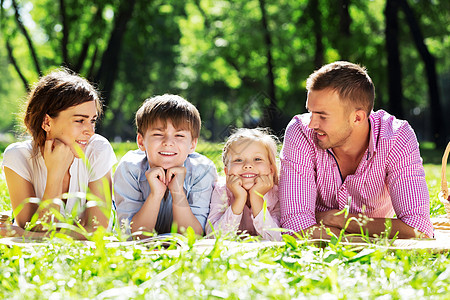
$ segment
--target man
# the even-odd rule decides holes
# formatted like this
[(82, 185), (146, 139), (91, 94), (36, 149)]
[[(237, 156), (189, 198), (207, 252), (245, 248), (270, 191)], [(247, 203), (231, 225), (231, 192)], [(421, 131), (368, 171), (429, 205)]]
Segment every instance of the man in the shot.
[[(413, 130), (406, 121), (399, 120), (382, 110), (372, 112), (376, 89), (365, 69), (353, 63), (339, 61), (324, 66), (310, 75), (307, 81), (308, 96), (306, 106), (309, 113), (295, 116), (287, 127), (282, 151), (280, 155), (281, 161), (280, 186), (281, 227), (317, 238), (326, 238), (323, 225), (338, 235), (343, 227), (346, 233), (364, 233), (370, 236), (379, 235), (388, 230), (390, 238), (398, 233), (398, 238), (425, 237), (433, 237), (433, 229), (429, 214), (429, 196), (418, 143)], [(346, 212), (338, 213), (346, 208)]]

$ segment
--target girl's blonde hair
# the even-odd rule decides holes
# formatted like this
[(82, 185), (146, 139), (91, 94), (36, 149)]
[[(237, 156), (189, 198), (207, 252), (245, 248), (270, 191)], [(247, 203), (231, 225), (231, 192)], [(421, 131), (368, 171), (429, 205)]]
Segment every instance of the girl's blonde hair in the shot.
[(251, 141), (260, 142), (267, 148), (269, 160), (274, 170), (274, 184), (278, 185), (278, 170), (276, 156), (277, 158), (277, 148), (278, 138), (270, 133), (269, 129), (263, 128), (256, 128), (252, 129), (246, 128), (238, 128), (230, 135), (225, 144), (222, 153), (222, 159), (224, 166), (227, 166), (229, 162), (229, 152), (232, 145), (236, 142), (241, 142), (247, 140)]

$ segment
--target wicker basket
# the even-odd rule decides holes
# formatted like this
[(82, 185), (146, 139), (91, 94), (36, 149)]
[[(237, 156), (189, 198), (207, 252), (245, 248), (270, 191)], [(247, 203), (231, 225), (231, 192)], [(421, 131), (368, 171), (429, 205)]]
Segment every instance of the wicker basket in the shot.
[(447, 186), (446, 169), (447, 163), (450, 150), (450, 141), (447, 146), (442, 159), (441, 180), (441, 190), (439, 194), (439, 198), (440, 200), (443, 204), (446, 212), (447, 218), (450, 218), (450, 201), (448, 185)]

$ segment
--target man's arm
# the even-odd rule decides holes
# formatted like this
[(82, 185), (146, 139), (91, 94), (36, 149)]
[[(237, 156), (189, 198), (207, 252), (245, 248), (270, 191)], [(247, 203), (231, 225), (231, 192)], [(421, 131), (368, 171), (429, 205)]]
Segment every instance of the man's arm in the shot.
[(315, 179), (315, 174), (313, 158), (314, 154), (313, 141), (308, 140), (300, 125), (300, 121), (293, 119), (286, 130), (283, 147), (280, 156), (281, 164), (279, 190), (279, 196), (281, 215), (280, 223), (282, 227), (295, 232), (299, 232), (316, 225), (315, 214), (317, 191), (317, 185)]
[(425, 173), (420, 155), (419, 146), (415, 135), (411, 127), (406, 123), (398, 129), (397, 136), (393, 147), (390, 152), (387, 162), (386, 171), (387, 175), (386, 179), (386, 183), (397, 218), (410, 227), (414, 228), (423, 233), (430, 238), (433, 237), (433, 227), (430, 218), (430, 203), (428, 189), (425, 177)]
[(344, 228), (346, 233), (355, 234), (363, 234), (371, 237), (376, 236), (380, 236), (384, 233), (388, 233), (388, 237), (392, 238), (398, 234), (398, 238), (406, 239), (409, 238), (420, 238), (427, 237), (425, 234), (403, 222), (402, 220), (394, 218), (369, 218), (361, 214), (349, 214), (346, 216), (338, 210), (334, 209), (326, 212), (316, 212), (316, 218), (318, 223), (322, 222), (324, 225), (333, 227), (339, 230)]

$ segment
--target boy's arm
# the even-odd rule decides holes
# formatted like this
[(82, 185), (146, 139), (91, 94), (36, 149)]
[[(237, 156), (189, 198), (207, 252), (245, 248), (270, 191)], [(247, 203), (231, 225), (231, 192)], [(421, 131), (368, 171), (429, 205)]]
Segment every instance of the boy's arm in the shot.
[[(132, 163), (126, 160), (126, 155), (124, 158), (119, 164), (114, 174), (114, 193), (116, 205), (118, 222), (119, 226), (128, 234), (131, 234), (131, 229), (130, 224), (135, 214), (140, 211), (144, 204), (147, 196), (150, 194), (149, 188), (147, 180), (143, 179), (141, 173), (142, 171), (139, 164)], [(151, 213), (157, 215), (158, 211)], [(143, 180), (145, 182), (139, 182)], [(147, 188), (149, 190), (143, 190)]]
[(152, 232), (154, 230), (158, 215), (160, 207), (161, 201), (167, 188), (166, 185), (166, 177), (165, 170), (161, 167), (156, 167), (148, 170), (145, 174), (148, 183), (150, 187), (150, 192), (144, 203), (137, 213), (132, 217), (131, 224), (131, 232), (142, 231)]
[(183, 228), (185, 229), (190, 226), (194, 229), (195, 233), (199, 235), (203, 235), (203, 227), (197, 219), (192, 212), (183, 187), (184, 182), (186, 174), (186, 167), (175, 167), (167, 170), (167, 176), (170, 180), (168, 187), (172, 195), (172, 199), (173, 221), (177, 224), (179, 232)]
[[(212, 161), (203, 156), (195, 159), (195, 165), (189, 163), (189, 166), (187, 166), (192, 173), (188, 177), (186, 180), (186, 184), (190, 186), (190, 190), (187, 196), (187, 203), (188, 207), (184, 207), (190, 209), (191, 213), (197, 220), (201, 227), (201, 231), (203, 232), (209, 212), (211, 197), (217, 177), (216, 169)], [(184, 215), (180, 215), (180, 219), (184, 219)], [(174, 210), (174, 221), (176, 220)]]

